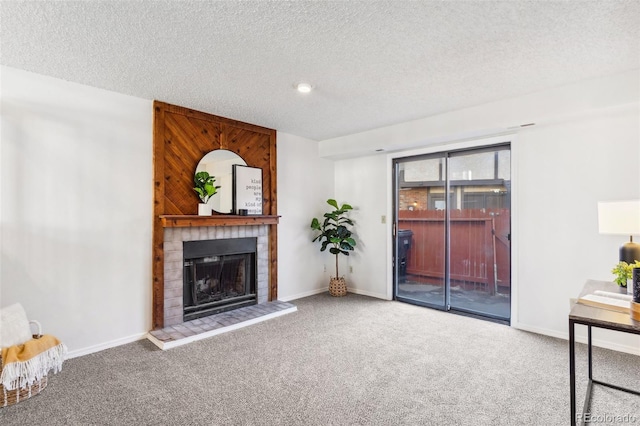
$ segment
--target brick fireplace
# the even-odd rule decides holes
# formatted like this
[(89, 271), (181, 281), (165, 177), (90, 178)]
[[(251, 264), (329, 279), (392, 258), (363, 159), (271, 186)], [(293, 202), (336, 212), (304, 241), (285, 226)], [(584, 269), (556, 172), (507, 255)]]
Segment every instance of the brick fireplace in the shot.
[[(276, 215), (254, 215), (246, 216), (224, 215), (201, 216), (189, 215), (160, 215), (159, 220), (163, 231), (161, 249), (162, 255), (154, 258), (160, 265), (154, 278), (161, 286), (159, 305), (163, 306), (160, 315), (153, 316), (155, 320), (161, 320), (147, 336), (150, 341), (163, 350), (193, 342), (293, 312), (298, 310), (293, 304), (276, 300), (274, 289), (277, 266), (274, 254), (276, 247), (275, 232), (280, 217)], [(204, 263), (230, 260), (231, 265), (239, 256), (256, 265), (252, 272), (248, 269), (237, 274), (247, 273), (255, 278), (255, 286), (249, 288), (254, 297), (251, 303), (242, 303), (246, 300), (231, 293), (232, 302), (219, 312), (205, 312), (201, 315), (191, 316), (189, 296), (184, 294), (192, 275), (191, 260), (202, 258)], [(204, 295), (205, 309), (217, 304), (217, 290)], [(212, 254), (206, 254), (210, 246), (223, 245), (227, 254), (218, 256), (215, 248)], [(251, 240), (254, 249), (248, 258), (244, 258), (247, 240)], [(209, 288), (220, 289), (213, 282), (216, 273), (211, 271)], [(220, 271), (219, 282), (225, 281), (224, 273)], [(234, 287), (229, 293), (237, 292)], [(195, 294), (196, 298), (202, 295)]]
[(257, 238), (256, 257), (256, 281), (257, 303), (261, 304), (267, 302), (269, 298), (269, 225), (216, 226), (168, 227), (164, 231), (164, 327), (183, 323), (184, 313), (184, 255), (183, 250), (184, 242), (195, 241), (221, 240), (251, 238)]

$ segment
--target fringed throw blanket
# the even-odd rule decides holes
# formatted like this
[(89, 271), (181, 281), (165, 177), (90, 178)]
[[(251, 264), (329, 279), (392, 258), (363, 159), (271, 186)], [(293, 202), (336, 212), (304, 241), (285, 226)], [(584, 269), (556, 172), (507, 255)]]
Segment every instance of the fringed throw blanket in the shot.
[(66, 351), (66, 346), (55, 337), (51, 335), (43, 335), (39, 338), (30, 340), (21, 345), (16, 345), (4, 348), (2, 348), (2, 372), (0, 376), (0, 383), (8, 390), (12, 390), (32, 385), (36, 381), (47, 375), (50, 369), (55, 373), (62, 370), (62, 365)]

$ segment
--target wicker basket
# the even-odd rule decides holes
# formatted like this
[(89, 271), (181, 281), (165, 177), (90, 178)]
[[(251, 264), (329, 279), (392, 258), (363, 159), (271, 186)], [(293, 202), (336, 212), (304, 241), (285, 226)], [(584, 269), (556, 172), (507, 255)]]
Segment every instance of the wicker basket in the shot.
[(345, 296), (347, 293), (346, 281), (345, 281), (344, 277), (334, 278), (330, 278), (329, 293), (331, 296), (338, 297)]
[(6, 390), (2, 384), (0, 384), (0, 407), (10, 406), (36, 395), (46, 388), (47, 384), (47, 376), (43, 376), (40, 380), (36, 380), (32, 385), (20, 389), (10, 390)]
[[(37, 395), (47, 387), (47, 377), (46, 375), (35, 381), (31, 386), (27, 386), (19, 389), (7, 390), (0, 382), (0, 408), (13, 405), (21, 401), (28, 399), (33, 396)], [(36, 325), (38, 329), (38, 334), (34, 334), (32, 338), (37, 339), (42, 336), (40, 323), (32, 319), (29, 323)], [(2, 371), (2, 357), (0, 351), (0, 375)]]

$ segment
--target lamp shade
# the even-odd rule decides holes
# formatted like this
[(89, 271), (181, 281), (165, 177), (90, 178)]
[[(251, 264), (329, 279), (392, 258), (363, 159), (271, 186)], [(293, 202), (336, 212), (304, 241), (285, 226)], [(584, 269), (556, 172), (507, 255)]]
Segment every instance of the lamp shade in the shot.
[(640, 200), (633, 200), (629, 201), (598, 202), (598, 212), (599, 234), (605, 234), (624, 235), (628, 236), (635, 235), (640, 235)]

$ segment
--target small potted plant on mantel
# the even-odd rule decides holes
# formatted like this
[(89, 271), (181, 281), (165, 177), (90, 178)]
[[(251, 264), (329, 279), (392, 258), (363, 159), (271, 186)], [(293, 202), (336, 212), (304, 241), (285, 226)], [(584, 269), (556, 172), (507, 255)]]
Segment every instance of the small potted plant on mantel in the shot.
[(195, 187), (193, 188), (202, 202), (198, 206), (198, 215), (203, 216), (210, 216), (212, 213), (212, 209), (208, 202), (211, 197), (216, 193), (220, 186), (215, 186), (215, 177), (204, 171), (195, 173), (194, 180)]
[(311, 229), (321, 232), (313, 240), (321, 243), (320, 251), (325, 251), (329, 246), (329, 250), (335, 257), (335, 277), (330, 278), (329, 293), (333, 296), (345, 296), (347, 293), (346, 282), (344, 278), (339, 276), (339, 253), (348, 256), (354, 249), (356, 242), (349, 227), (354, 225), (353, 221), (347, 217), (348, 212), (353, 209), (351, 205), (347, 204), (343, 204), (339, 207), (335, 199), (330, 199), (326, 202), (335, 209), (328, 212), (323, 215), (325, 219), (322, 223), (318, 218), (313, 218), (311, 224)]
[(630, 264), (624, 261), (620, 261), (610, 272), (616, 276), (614, 281), (619, 287), (619, 291), (622, 293), (628, 293), (628, 282), (632, 277), (634, 267), (635, 268), (640, 268), (640, 261), (636, 260), (634, 263)]

